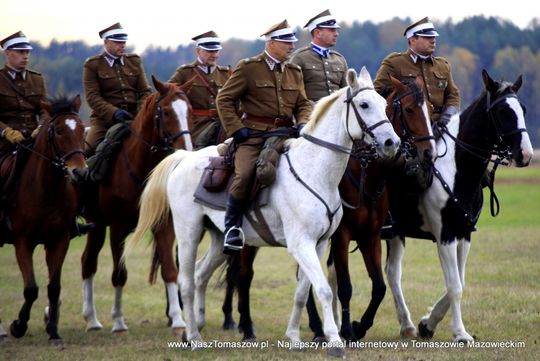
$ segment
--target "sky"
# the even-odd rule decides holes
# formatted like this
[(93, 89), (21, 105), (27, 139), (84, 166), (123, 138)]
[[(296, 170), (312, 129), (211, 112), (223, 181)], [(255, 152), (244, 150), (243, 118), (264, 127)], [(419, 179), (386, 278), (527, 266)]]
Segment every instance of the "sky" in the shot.
[(158, 47), (176, 47), (180, 44), (189, 44), (191, 38), (212, 29), (217, 32), (221, 39), (238, 38), (251, 40), (258, 39), (260, 35), (273, 25), (287, 19), (292, 27), (303, 27), (309, 19), (328, 8), (340, 23), (364, 22), (369, 20), (377, 23), (397, 17), (417, 20), (429, 15), (430, 19), (458, 21), (474, 15), (497, 16), (511, 21), (520, 28), (525, 28), (535, 16), (540, 18), (540, 8), (534, 0), (451, 0), (423, 3), (404, 0), (365, 1), (345, 0), (334, 2), (319, 0), (285, 0), (281, 4), (274, 1), (246, 0), (195, 1), (183, 0), (133, 0), (129, 1), (95, 0), (84, 2), (69, 0), (24, 0), (4, 2), (0, 16), (0, 40), (21, 29), (31, 41), (47, 45), (54, 39), (61, 41), (82, 40), (91, 45), (102, 44), (97, 32), (119, 21), (129, 36), (128, 45), (133, 46), (136, 52), (141, 52), (150, 45)]

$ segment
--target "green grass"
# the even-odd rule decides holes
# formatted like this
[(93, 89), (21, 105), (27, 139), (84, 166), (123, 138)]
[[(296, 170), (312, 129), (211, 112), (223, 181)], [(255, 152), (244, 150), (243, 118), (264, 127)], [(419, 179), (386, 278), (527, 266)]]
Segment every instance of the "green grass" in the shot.
[[(463, 319), (468, 331), (480, 341), (523, 341), (525, 348), (473, 348), (455, 349), (447, 347), (413, 347), (411, 341), (395, 349), (372, 347), (347, 350), (348, 359), (363, 360), (537, 360), (540, 353), (540, 263), (537, 258), (540, 253), (540, 167), (521, 169), (502, 169), (498, 172), (496, 188), (501, 204), (501, 214), (492, 219), (486, 206), (473, 239), (467, 270), (467, 283), (462, 302)], [(34, 305), (27, 335), (20, 339), (11, 338), (0, 346), (0, 360), (285, 360), (327, 360), (325, 351), (312, 349), (297, 354), (274, 345), (262, 350), (219, 348), (204, 349), (195, 352), (167, 347), (167, 342), (177, 340), (166, 326), (164, 311), (164, 290), (162, 282), (150, 287), (146, 281), (149, 267), (150, 249), (143, 243), (139, 244), (128, 260), (129, 279), (124, 293), (124, 311), (130, 332), (122, 336), (112, 335), (110, 313), (113, 300), (113, 290), (110, 284), (111, 264), (110, 250), (106, 244), (101, 254), (96, 281), (96, 301), (99, 318), (106, 328), (98, 332), (84, 332), (85, 323), (81, 315), (80, 257), (84, 247), (84, 239), (74, 239), (64, 264), (60, 332), (66, 345), (63, 350), (48, 346), (42, 318), (43, 309), (46, 304), (46, 270), (43, 247), (38, 247), (34, 256), (40, 294)], [(260, 250), (255, 266), (255, 276), (252, 288), (252, 311), (258, 340), (276, 344), (283, 339), (292, 305), (295, 283), (295, 265), (285, 249), (267, 249)], [(435, 245), (429, 241), (409, 240), (404, 263), (403, 288), (413, 319), (416, 323), (444, 290), (442, 275)], [(11, 245), (5, 245), (0, 251), (0, 316), (6, 329), (16, 316), (23, 301), (22, 282)], [(202, 333), (204, 340), (240, 341), (240, 333), (221, 330), (222, 317), (221, 308), (224, 290), (218, 287), (215, 276), (211, 283), (207, 303), (207, 324)], [(373, 325), (363, 342), (391, 341), (401, 341), (392, 298), (389, 289)], [(354, 253), (351, 257), (351, 271), (353, 283), (352, 317), (358, 320), (369, 299), (371, 288), (360, 256)], [(433, 341), (452, 341), (448, 314), (438, 327)], [(311, 336), (304, 314), (301, 331), (304, 340), (309, 340)]]

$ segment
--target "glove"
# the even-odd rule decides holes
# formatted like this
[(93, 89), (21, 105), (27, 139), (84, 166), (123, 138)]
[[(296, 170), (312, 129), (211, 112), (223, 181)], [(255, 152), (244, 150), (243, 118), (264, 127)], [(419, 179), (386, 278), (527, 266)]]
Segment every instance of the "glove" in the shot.
[(245, 128), (241, 128), (234, 133), (233, 135), (234, 141), (236, 144), (240, 144), (246, 141), (251, 135), (251, 131), (247, 128), (243, 127)]
[(448, 105), (450, 106), (446, 107), (438, 121), (440, 125), (440, 126), (444, 125), (446, 126), (450, 120), (451, 117), (455, 114), (459, 112), (459, 110), (456, 106)]
[(301, 132), (305, 125), (305, 123), (301, 123), (299, 124), (298, 124), (296, 128), (297, 130), (297, 137), (299, 137)]
[(3, 137), (11, 143), (14, 144), (18, 144), (25, 140), (25, 138), (22, 133), (18, 130), (13, 129), (9, 127), (8, 127), (4, 129), (2, 133)]
[(128, 121), (133, 119), (133, 116), (128, 112), (122, 109), (117, 109), (114, 113), (113, 117), (113, 121), (118, 122), (123, 122)]
[(41, 128), (41, 125), (37, 125), (39, 126), (37, 127), (32, 131), (31, 135), (31, 139), (35, 139), (37, 136)]

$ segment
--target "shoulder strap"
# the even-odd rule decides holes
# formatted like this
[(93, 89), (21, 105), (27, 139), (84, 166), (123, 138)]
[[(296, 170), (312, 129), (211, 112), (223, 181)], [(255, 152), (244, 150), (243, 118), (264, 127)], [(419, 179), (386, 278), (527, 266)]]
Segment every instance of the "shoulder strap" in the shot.
[(211, 94), (215, 97), (217, 97), (217, 93), (216, 92), (210, 85), (207, 81), (202, 75), (197, 67), (193, 68), (193, 69), (196, 74), (200, 79)]

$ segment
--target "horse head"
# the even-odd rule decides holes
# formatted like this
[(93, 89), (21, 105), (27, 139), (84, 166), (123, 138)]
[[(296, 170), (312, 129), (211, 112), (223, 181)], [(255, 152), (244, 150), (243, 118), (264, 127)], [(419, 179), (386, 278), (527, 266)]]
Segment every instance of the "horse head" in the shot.
[(83, 151), (84, 147), (84, 126), (80, 119), (78, 114), (81, 104), (81, 100), (79, 94), (72, 99), (65, 97), (61, 97), (48, 101), (42, 101), (41, 105), (51, 117), (48, 121), (45, 121), (38, 133), (34, 147), (34, 151), (43, 158), (51, 161), (53, 165), (61, 170), (74, 182), (79, 182), (85, 179), (88, 171), (88, 167), (86, 163)]
[(154, 110), (155, 114), (155, 127), (157, 127), (159, 137), (163, 145), (171, 150), (176, 149), (180, 149), (193, 150), (190, 130), (192, 126), (191, 114), (192, 108), (186, 93), (192, 86), (193, 80), (188, 81), (187, 83), (181, 86), (173, 83), (162, 83), (156, 77), (152, 75), (152, 81), (157, 92), (157, 97)]
[(345, 101), (347, 104), (347, 128), (351, 137), (358, 139), (362, 139), (375, 146), (378, 155), (384, 159), (390, 159), (395, 156), (399, 148), (400, 140), (394, 131), (385, 112), (386, 103), (384, 98), (375, 91), (371, 77), (366, 68), (363, 66), (358, 77), (355, 69), (349, 69), (347, 75), (347, 80), (349, 87), (347, 90), (347, 97)]
[(517, 93), (523, 83), (521, 74), (514, 83), (498, 81), (494, 81), (485, 69), (481, 72), (486, 91), (486, 110), (490, 123), (489, 128), (490, 136), (499, 151), (503, 151), (510, 160), (514, 162), (517, 167), (523, 167), (528, 165), (532, 159), (533, 151), (529, 136), (527, 132), (525, 121), (525, 109), (519, 100)]
[(387, 99), (387, 104), (386, 113), (390, 119), (396, 133), (400, 136), (403, 149), (407, 157), (418, 157), (420, 162), (432, 164), (436, 156), (436, 147), (425, 97), (422, 89), (424, 85), (421, 77), (419, 75), (415, 80), (401, 82), (390, 75), (393, 90)]

